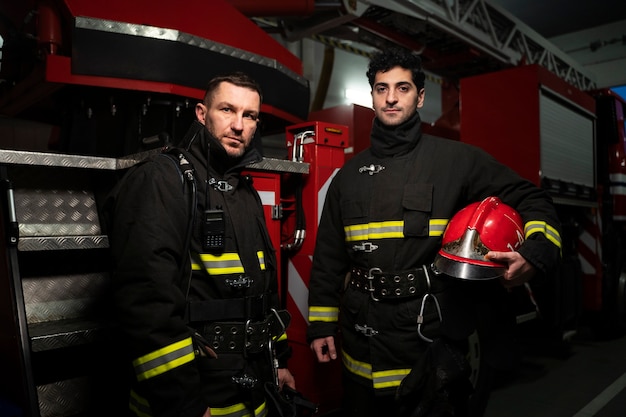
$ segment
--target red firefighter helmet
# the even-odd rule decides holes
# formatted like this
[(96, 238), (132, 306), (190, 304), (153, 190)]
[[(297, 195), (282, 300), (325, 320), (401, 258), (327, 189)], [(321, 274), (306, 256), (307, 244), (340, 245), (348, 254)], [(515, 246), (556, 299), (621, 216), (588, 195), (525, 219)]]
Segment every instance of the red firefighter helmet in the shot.
[(517, 211), (504, 203), (497, 197), (489, 197), (480, 202), (472, 203), (455, 214), (448, 224), (443, 236), (442, 246), (435, 259), (433, 266), (434, 270), (454, 277), (470, 280), (483, 280), (496, 278), (503, 275), (506, 266), (485, 259), (486, 253), (490, 251), (515, 251), (524, 242), (524, 231), (522, 219)]

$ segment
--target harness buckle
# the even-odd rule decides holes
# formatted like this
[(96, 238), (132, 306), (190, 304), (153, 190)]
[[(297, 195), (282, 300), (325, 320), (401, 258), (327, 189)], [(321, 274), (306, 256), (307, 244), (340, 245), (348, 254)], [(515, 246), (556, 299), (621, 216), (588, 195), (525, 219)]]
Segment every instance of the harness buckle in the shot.
[(232, 376), (231, 380), (238, 385), (239, 385), (243, 388), (248, 389), (252, 389), (257, 384), (258, 380), (254, 377), (244, 373), (240, 376)]
[(366, 325), (360, 326), (362, 325), (356, 324), (354, 325), (355, 330), (361, 332), (363, 335), (367, 337), (371, 337), (377, 335), (379, 332), (371, 327)]
[(250, 278), (242, 275), (235, 279), (227, 279), (225, 280), (226, 284), (233, 288), (238, 289), (249, 288), (251, 285), (253, 281), (254, 280)]
[(362, 251), (368, 253), (370, 253), (377, 249), (378, 249), (378, 245), (376, 245), (370, 242), (364, 242), (360, 244), (353, 245), (352, 249), (355, 251)]
[(379, 301), (379, 299), (374, 296), (375, 287), (374, 286), (374, 278), (375, 278), (373, 274), (375, 272), (382, 273), (382, 269), (376, 267), (374, 268), (369, 269), (368, 274), (366, 277), (368, 281), (368, 287), (366, 288), (370, 293), (371, 298), (375, 301)]
[(219, 180), (219, 181), (214, 178), (210, 178), (208, 182), (208, 184), (212, 186), (215, 190), (223, 192), (227, 192), (233, 189), (234, 187), (228, 183), (229, 182), (223, 180)]

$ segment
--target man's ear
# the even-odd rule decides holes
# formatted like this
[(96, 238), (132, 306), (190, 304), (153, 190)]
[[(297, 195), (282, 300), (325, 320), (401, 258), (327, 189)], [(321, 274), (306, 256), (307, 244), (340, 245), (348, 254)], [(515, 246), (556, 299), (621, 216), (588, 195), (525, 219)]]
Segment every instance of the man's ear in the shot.
[(207, 110), (206, 106), (202, 103), (197, 103), (195, 109), (197, 119), (200, 123), (205, 124)]
[(425, 98), (425, 90), (423, 87), (418, 93), (418, 99), (417, 106), (418, 110), (419, 108), (423, 107)]

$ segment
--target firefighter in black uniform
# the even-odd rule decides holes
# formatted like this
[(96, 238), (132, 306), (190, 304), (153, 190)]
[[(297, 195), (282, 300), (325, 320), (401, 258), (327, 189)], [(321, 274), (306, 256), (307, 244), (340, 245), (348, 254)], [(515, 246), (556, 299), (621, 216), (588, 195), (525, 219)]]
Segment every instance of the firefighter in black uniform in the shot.
[[(477, 284), (444, 276), (437, 277), (429, 267), (441, 247), (442, 236), (448, 222), (455, 213), (467, 205), (490, 196), (497, 196), (520, 213), (525, 224), (526, 240), (517, 252), (489, 252), (490, 260), (508, 265), (502, 279), (489, 281), (499, 287), (494, 293), (506, 292), (505, 287), (519, 286), (535, 275), (545, 275), (558, 264), (561, 245), (557, 215), (547, 194), (477, 148), (459, 142), (422, 135), (418, 110), (424, 103), (424, 75), (419, 57), (403, 50), (389, 49), (372, 57), (367, 74), (371, 86), (375, 114), (369, 148), (350, 159), (334, 177), (327, 193), (318, 231), (309, 288), (309, 316), (308, 339), (319, 362), (327, 362), (341, 357), (344, 370), (344, 416), (400, 415), (395, 397), (402, 383), (436, 336), (459, 340), (473, 331), (472, 312), (462, 310), (471, 305), (467, 289)], [(437, 413), (422, 406), (421, 411), (412, 410), (406, 415), (464, 415), (466, 409), (452, 406), (447, 413)], [(441, 312), (441, 318), (432, 299), (423, 297), (429, 291), (437, 297)], [(456, 288), (455, 296), (446, 298), (448, 288)], [(417, 331), (419, 321), (423, 321), (422, 336)], [(341, 333), (341, 347), (335, 338)], [(420, 312), (425, 299), (426, 309)]]
[(133, 370), (130, 409), (140, 416), (268, 416), (268, 406), (264, 397), (265, 382), (295, 387), (294, 379), (285, 366), (288, 350), (284, 328), (288, 319), (278, 309), (276, 257), (266, 227), (261, 202), (249, 179), (241, 175), (244, 166), (262, 160), (258, 148), (252, 145), (260, 113), (261, 93), (258, 84), (244, 74), (237, 73), (214, 78), (209, 82), (204, 101), (196, 106), (196, 118), (174, 156), (160, 154), (133, 168), (118, 185), (109, 202), (112, 214), (111, 245), (115, 267), (113, 282), (115, 317), (119, 324), (124, 348)]

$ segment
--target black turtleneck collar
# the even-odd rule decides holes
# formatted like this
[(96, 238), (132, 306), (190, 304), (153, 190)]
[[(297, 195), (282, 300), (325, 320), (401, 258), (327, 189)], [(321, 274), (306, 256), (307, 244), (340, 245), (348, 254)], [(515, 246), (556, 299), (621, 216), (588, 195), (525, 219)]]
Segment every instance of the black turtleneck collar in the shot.
[[(210, 148), (209, 156), (210, 160), (209, 164), (216, 172), (222, 175), (232, 170), (240, 169), (249, 164), (262, 160), (262, 156), (256, 146), (252, 144), (248, 147), (242, 156), (237, 158), (230, 157), (222, 145), (206, 128), (203, 124), (196, 120), (192, 124), (180, 145), (191, 152), (193, 142), (197, 141), (201, 144), (200, 148), (203, 155), (195, 155), (201, 160), (206, 160), (207, 143)], [(256, 135), (251, 141), (260, 140)]]
[(370, 146), (373, 154), (378, 157), (392, 157), (405, 155), (411, 151), (416, 145), (421, 137), (421, 121), (418, 111), (413, 116), (398, 126), (389, 126), (385, 125), (377, 118), (374, 119), (370, 138), (371, 142)]

